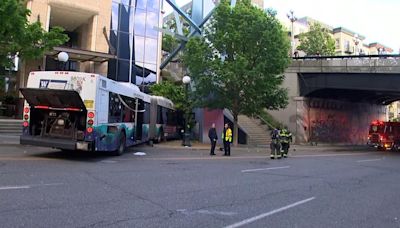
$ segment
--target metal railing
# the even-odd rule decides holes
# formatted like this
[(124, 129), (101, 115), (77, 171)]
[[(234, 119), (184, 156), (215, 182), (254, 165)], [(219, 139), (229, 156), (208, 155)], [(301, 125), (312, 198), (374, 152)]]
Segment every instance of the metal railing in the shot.
[(257, 115), (255, 116), (259, 119), (271, 129), (275, 129), (277, 127), (274, 126), (259, 115)]
[(312, 56), (296, 57), (291, 58), (294, 60), (320, 60), (339, 59), (383, 59), (387, 58), (396, 59), (400, 59), (400, 54), (381, 54), (379, 55), (342, 55), (334, 56), (336, 55), (330, 56)]

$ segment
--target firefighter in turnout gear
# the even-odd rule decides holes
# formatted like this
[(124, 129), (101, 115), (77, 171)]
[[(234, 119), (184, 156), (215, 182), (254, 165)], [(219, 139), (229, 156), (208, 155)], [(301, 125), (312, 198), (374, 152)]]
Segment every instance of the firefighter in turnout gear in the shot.
[(270, 158), (273, 159), (277, 158), (280, 159), (281, 157), (281, 148), (280, 137), (280, 133), (278, 129), (273, 129), (275, 130), (271, 131), (271, 145), (270, 143), (271, 153)]
[(290, 148), (290, 144), (292, 141), (292, 135), (288, 130), (284, 128), (280, 133), (279, 136), (282, 150), (282, 154), (284, 158), (287, 158), (289, 149)]

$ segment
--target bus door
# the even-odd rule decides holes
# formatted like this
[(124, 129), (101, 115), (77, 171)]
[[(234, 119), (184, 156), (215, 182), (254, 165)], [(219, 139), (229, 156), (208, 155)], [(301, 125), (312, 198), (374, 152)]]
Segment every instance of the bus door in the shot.
[(143, 136), (143, 131), (144, 115), (145, 109), (144, 105), (144, 101), (139, 99), (136, 99), (136, 108), (135, 106), (136, 114), (135, 122), (136, 130), (135, 135), (137, 140), (142, 140)]

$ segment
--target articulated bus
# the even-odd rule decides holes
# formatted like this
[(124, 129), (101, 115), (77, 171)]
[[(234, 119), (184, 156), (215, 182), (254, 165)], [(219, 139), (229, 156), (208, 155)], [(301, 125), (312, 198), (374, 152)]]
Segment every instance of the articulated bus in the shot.
[(156, 123), (151, 125), (150, 134), (152, 139), (156, 142), (160, 142), (169, 139), (175, 139), (179, 138), (181, 134), (181, 130), (183, 129), (183, 117), (182, 112), (175, 110), (173, 102), (166, 98), (159, 96), (151, 96), (151, 114), (150, 119), (151, 123)]
[[(121, 155), (125, 151), (126, 147), (135, 145), (159, 138), (161, 134), (150, 133), (150, 129), (162, 129), (161, 125), (157, 128), (156, 120), (151, 118), (151, 112), (157, 112), (151, 109), (151, 102), (162, 98), (153, 98), (149, 95), (141, 92), (137, 86), (130, 83), (117, 82), (100, 75), (87, 73), (59, 71), (39, 71), (30, 73), (28, 80), (27, 87), (19, 89), (26, 100), (23, 112), (23, 132), (20, 138), (20, 143), (26, 145), (33, 145), (56, 148), (64, 150), (111, 151), (117, 155)], [(173, 104), (168, 100), (170, 104), (170, 109), (173, 110)], [(167, 132), (163, 130), (162, 135)]]

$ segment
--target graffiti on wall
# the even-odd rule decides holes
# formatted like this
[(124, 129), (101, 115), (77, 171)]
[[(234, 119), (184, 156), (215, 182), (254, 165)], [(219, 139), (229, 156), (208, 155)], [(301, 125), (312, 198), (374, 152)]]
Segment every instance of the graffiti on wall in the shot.
[(365, 144), (367, 140), (369, 125), (372, 120), (381, 119), (384, 117), (383, 107), (381, 106), (364, 103), (355, 103), (332, 100), (314, 99), (310, 99), (303, 102), (303, 111), (298, 120), (304, 128), (304, 140), (308, 142), (333, 143), (358, 144)]

